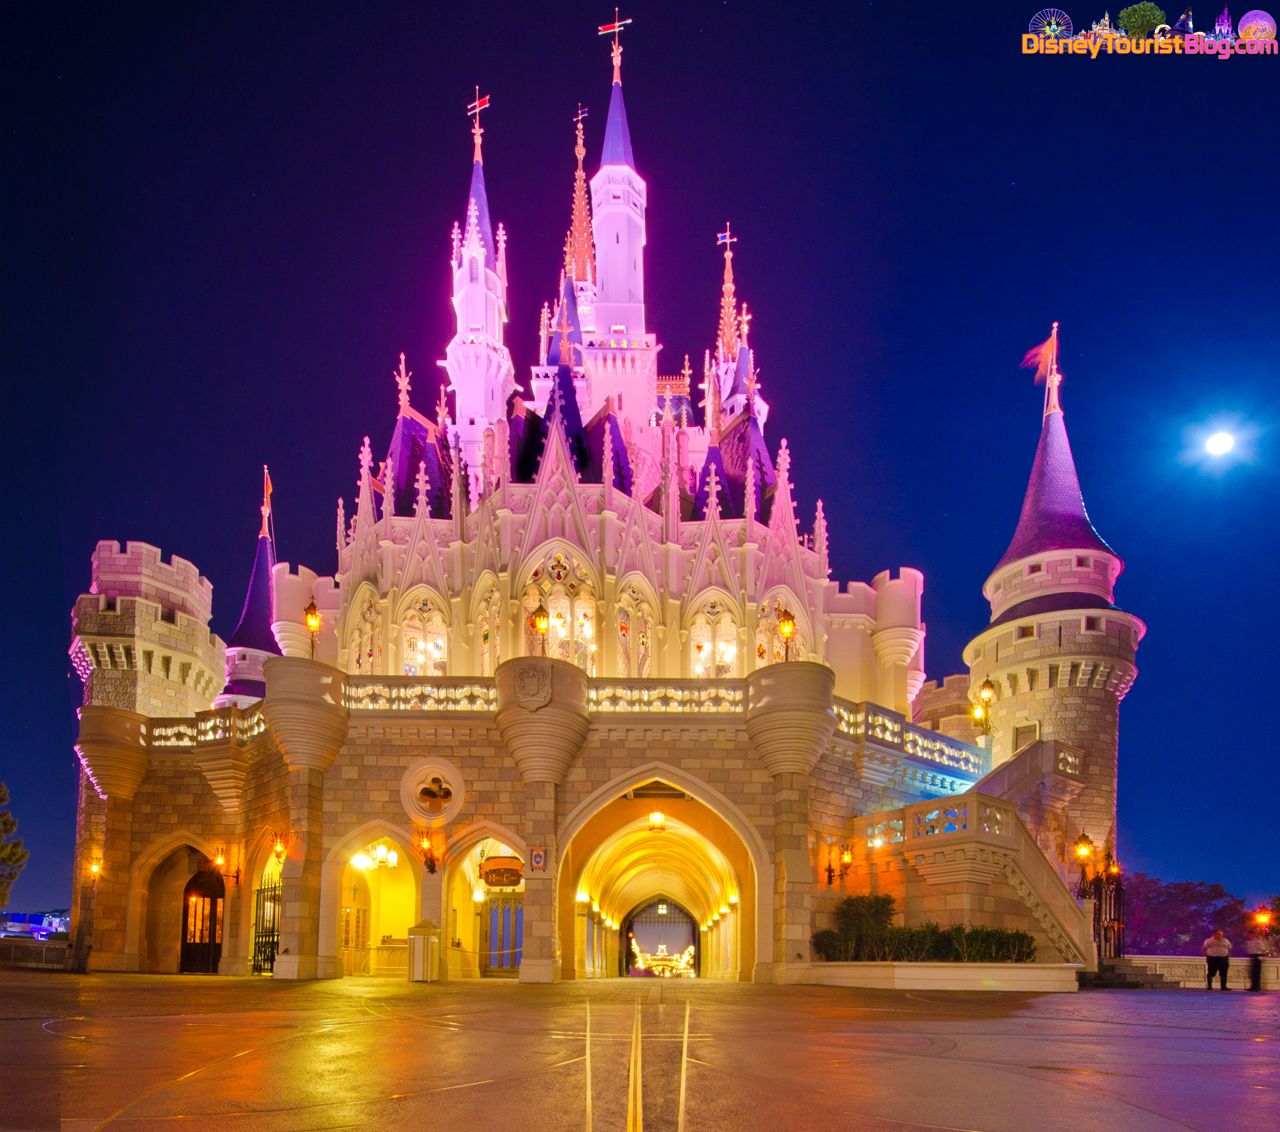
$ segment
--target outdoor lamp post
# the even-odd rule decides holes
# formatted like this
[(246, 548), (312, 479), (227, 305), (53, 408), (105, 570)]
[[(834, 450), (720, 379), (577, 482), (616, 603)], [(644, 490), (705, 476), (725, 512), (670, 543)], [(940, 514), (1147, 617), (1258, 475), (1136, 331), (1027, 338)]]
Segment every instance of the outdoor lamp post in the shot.
[(989, 735), (993, 732), (990, 717), (990, 708), (995, 696), (995, 686), (989, 678), (984, 680), (979, 689), (979, 703), (974, 705), (973, 716), (976, 724), (983, 735)]
[(305, 624), (310, 635), (311, 649), (311, 659), (315, 659), (315, 653), (318, 636), (321, 626), (321, 616), (313, 599), (304, 611)]
[(531, 616), (530, 620), (540, 639), (541, 656), (546, 657), (546, 638), (549, 627), (549, 615), (545, 605), (540, 602), (538, 607)]
[(784, 607), (778, 610), (777, 618), (778, 630), (784, 641), (784, 660), (789, 662), (789, 651), (791, 638), (794, 634), (796, 626), (794, 614)]

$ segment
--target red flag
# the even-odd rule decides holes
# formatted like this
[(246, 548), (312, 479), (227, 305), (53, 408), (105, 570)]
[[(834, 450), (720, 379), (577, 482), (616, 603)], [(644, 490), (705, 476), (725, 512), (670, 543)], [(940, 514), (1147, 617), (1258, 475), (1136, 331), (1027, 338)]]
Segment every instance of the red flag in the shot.
[(1056, 351), (1056, 336), (1052, 335), (1044, 342), (1028, 351), (1021, 364), (1022, 367), (1035, 369), (1035, 380), (1037, 384), (1045, 381), (1053, 363)]

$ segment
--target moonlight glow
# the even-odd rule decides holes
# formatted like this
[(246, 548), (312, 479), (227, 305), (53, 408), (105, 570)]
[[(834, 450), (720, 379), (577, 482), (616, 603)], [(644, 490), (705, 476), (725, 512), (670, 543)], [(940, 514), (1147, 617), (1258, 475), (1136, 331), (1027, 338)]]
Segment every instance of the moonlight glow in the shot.
[(1217, 432), (1208, 437), (1205, 443), (1205, 449), (1210, 455), (1217, 456), (1225, 455), (1235, 446), (1235, 438), (1228, 432)]

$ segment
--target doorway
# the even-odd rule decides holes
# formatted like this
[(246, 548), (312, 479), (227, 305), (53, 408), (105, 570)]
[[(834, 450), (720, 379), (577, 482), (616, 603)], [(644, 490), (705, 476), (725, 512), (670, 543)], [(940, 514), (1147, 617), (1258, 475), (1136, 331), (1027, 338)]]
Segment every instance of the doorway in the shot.
[(179, 970), (183, 973), (216, 974), (221, 956), (225, 886), (221, 875), (216, 869), (198, 870), (189, 880), (183, 894), (183, 927), (181, 938)]

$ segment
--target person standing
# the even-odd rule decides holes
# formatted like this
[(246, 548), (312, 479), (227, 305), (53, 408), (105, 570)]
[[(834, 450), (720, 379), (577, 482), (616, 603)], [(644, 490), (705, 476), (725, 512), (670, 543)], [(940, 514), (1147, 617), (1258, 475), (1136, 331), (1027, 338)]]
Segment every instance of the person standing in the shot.
[(1246, 942), (1246, 951), (1250, 960), (1250, 991), (1259, 993), (1262, 989), (1261, 981), (1262, 977), (1263, 959), (1269, 952), (1269, 941), (1265, 933), (1260, 929), (1255, 929)]
[(1215, 973), (1220, 977), (1220, 989), (1225, 991), (1229, 989), (1227, 985), (1229, 960), (1232, 945), (1221, 929), (1217, 929), (1202, 945), (1202, 951), (1207, 960), (1207, 989), (1211, 989)]

